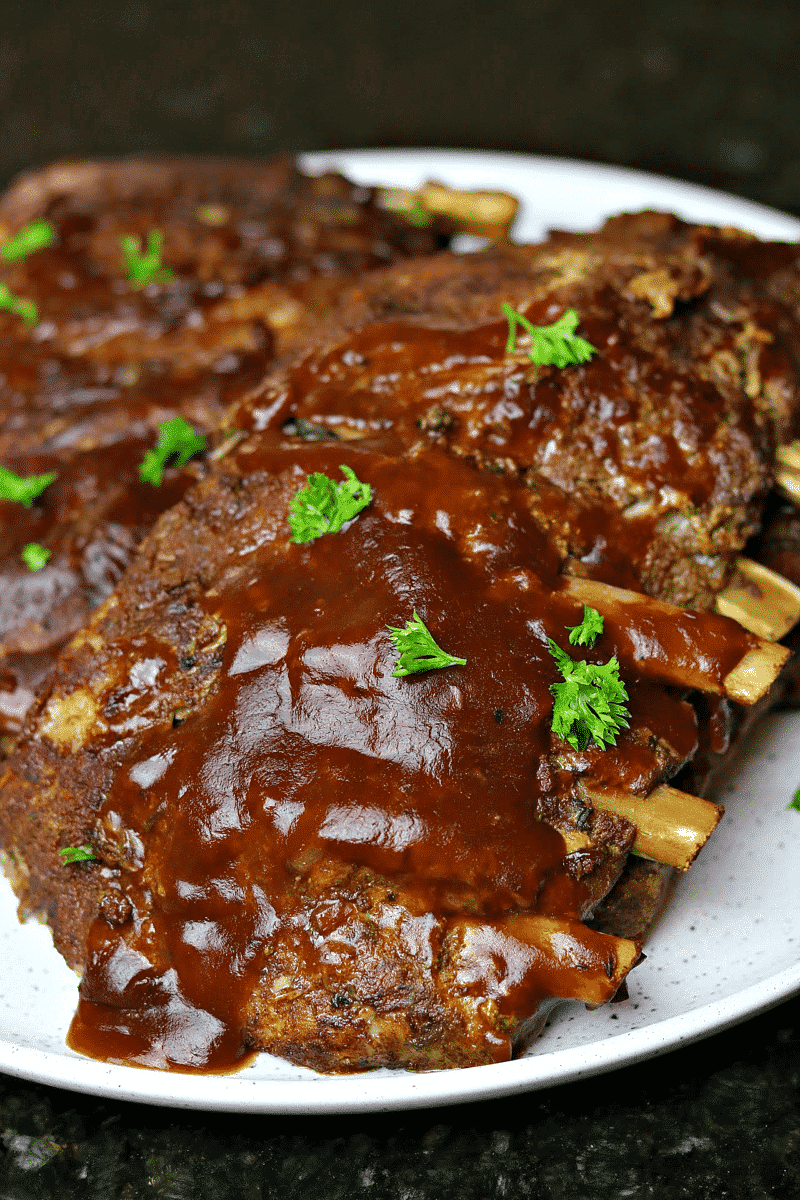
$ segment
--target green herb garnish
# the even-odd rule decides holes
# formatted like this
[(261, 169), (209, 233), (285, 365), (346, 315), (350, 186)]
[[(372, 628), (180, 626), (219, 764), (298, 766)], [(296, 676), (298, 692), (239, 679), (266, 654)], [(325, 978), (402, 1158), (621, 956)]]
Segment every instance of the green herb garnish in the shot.
[(40, 571), (45, 567), (52, 556), (52, 551), (47, 549), (38, 543), (32, 542), (24, 546), (21, 552), (21, 557), (30, 571)]
[(521, 325), (531, 336), (530, 357), (538, 365), (553, 365), (561, 369), (567, 365), (589, 361), (597, 348), (583, 338), (574, 333), (580, 319), (575, 309), (568, 309), (558, 321), (548, 326), (535, 326), (507, 302), (502, 302), (502, 308), (509, 325), (509, 334), (505, 349), (506, 355), (516, 350), (517, 326)]
[(581, 623), (573, 627), (566, 627), (569, 631), (569, 642), (574, 645), (585, 645), (591, 648), (597, 638), (603, 631), (603, 617), (593, 608), (584, 604), (584, 613)]
[(306, 484), (290, 501), (288, 521), (293, 533), (293, 543), (307, 543), (327, 533), (338, 532), (346, 522), (355, 517), (372, 500), (372, 489), (370, 485), (359, 480), (351, 468), (340, 464), (340, 469), (345, 476), (345, 481), (337, 483), (322, 473), (310, 473)]
[(405, 214), (406, 220), (413, 225), (422, 228), (429, 227), (435, 222), (435, 214), (429, 209), (418, 199), (412, 207)]
[(788, 806), (788, 808), (800, 811), (800, 788), (798, 788)]
[(130, 284), (136, 288), (142, 288), (153, 283), (166, 283), (175, 278), (174, 273), (163, 266), (161, 259), (163, 244), (163, 233), (159, 230), (150, 230), (147, 239), (147, 251), (143, 250), (140, 239), (133, 235), (127, 235), (119, 239), (124, 258), (124, 266), (128, 272)]
[(0, 250), (0, 257), (7, 262), (17, 262), (31, 254), (54, 244), (57, 239), (57, 232), (51, 221), (44, 219), (40, 219), (32, 221), (15, 235), (11, 237), (5, 242)]
[(207, 449), (207, 439), (196, 432), (183, 417), (176, 417), (158, 426), (159, 434), (156, 446), (146, 454), (139, 468), (139, 480), (159, 486), (162, 482), (169, 458), (176, 457), (175, 466), (182, 467), (195, 455)]
[(22, 503), (27, 507), (31, 507), (35, 498), (50, 484), (58, 478), (57, 472), (50, 472), (45, 474), (23, 477), (0, 465), (0, 499)]
[[(555, 699), (552, 723), (553, 732), (577, 750), (585, 750), (592, 740), (601, 750), (616, 743), (617, 732), (629, 726), (629, 714), (624, 706), (629, 697), (619, 675), (619, 663), (615, 656), (607, 664), (596, 664), (574, 660), (553, 641), (548, 638), (548, 646), (564, 681), (550, 686)], [(587, 622), (586, 614), (581, 625), (573, 628), (580, 630)], [(589, 624), (596, 626), (596, 618), (589, 618)], [(593, 641), (599, 631), (589, 634)]]
[(399, 654), (397, 668), (393, 673), (393, 677), (400, 677), (455, 665), (465, 665), (467, 660), (450, 655), (439, 647), (415, 609), (412, 620), (408, 622), (405, 628), (388, 627), (392, 641)]
[(21, 317), (31, 329), (38, 324), (38, 308), (34, 302), (14, 295), (5, 284), (0, 283), (0, 310), (6, 310)]
[(94, 861), (98, 858), (93, 852), (90, 847), (85, 845), (78, 847), (65, 847), (58, 852), (63, 859), (65, 865), (69, 865), (82, 862)]

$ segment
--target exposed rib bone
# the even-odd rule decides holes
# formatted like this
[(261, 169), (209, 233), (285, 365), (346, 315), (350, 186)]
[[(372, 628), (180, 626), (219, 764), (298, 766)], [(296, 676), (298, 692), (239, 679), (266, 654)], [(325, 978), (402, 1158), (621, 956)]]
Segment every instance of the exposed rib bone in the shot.
[(665, 785), (659, 786), (646, 797), (635, 796), (631, 793), (602, 789), (588, 782), (581, 785), (581, 792), (595, 808), (616, 813), (635, 825), (637, 832), (632, 850), (635, 854), (686, 871), (690, 866), (718, 824), (724, 812), (722, 808), (708, 801)]
[(384, 188), (378, 190), (378, 203), (383, 207), (400, 214), (411, 214), (418, 208), (453, 220), (460, 230), (481, 236), (495, 242), (507, 241), (511, 227), (519, 207), (519, 201), (508, 193), (489, 191), (465, 191), (453, 189), (443, 184), (431, 181), (418, 189)]
[(800, 440), (796, 440), (787, 445), (779, 447), (776, 454), (777, 462), (775, 476), (776, 484), (793, 503), (800, 505)]
[(646, 595), (584, 578), (572, 577), (565, 580), (564, 590), (576, 599), (595, 608), (608, 620), (621, 660), (628, 659), (653, 677), (678, 686), (726, 696), (746, 705), (753, 704), (768, 691), (789, 655), (787, 648), (759, 638), (756, 646), (742, 646), (740, 661), (724, 674), (722, 660), (715, 657), (714, 641), (704, 645), (703, 626), (719, 635), (718, 614), (695, 614)]
[(790, 653), (789, 648), (773, 643), (762, 641), (759, 646), (748, 652), (725, 678), (723, 690), (725, 695), (741, 704), (748, 706), (755, 704), (769, 689), (777, 678)]
[(786, 497), (800, 507), (800, 472), (785, 468), (779, 468), (776, 472), (775, 479), (777, 484)]
[(775, 477), (775, 482), (788, 500), (800, 507), (800, 471), (787, 467), (780, 467), (776, 470)]
[(736, 620), (751, 632), (770, 641), (778, 641), (800, 620), (800, 587), (791, 582), (762, 564), (742, 556), (737, 561), (736, 572), (730, 584), (718, 595), (716, 605), (718, 612)]
[(779, 447), (776, 454), (776, 457), (779, 463), (789, 466), (800, 472), (800, 439), (797, 439), (792, 442)]

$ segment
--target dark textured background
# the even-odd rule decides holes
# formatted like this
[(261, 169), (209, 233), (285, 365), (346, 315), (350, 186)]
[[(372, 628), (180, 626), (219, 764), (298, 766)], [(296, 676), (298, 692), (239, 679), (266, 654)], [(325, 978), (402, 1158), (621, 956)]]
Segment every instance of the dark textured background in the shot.
[(413, 1112), (316, 1118), (184, 1113), (101, 1101), (0, 1078), (0, 1124), (6, 1155), (0, 1181), (2, 1200), (150, 1200), (429, 1200), (792, 1200), (800, 1196), (800, 1039), (797, 1032), (800, 1003), (794, 1001), (731, 1032), (640, 1066), (572, 1085), (494, 1102)]
[(0, 176), (68, 154), (174, 151), (252, 153), (351, 146), (457, 146), (551, 153), (648, 168), (718, 186), (789, 210), (800, 211), (800, 111), (797, 78), (800, 38), (800, 5), (776, 0), (602, 0), (570, 4), (563, 0), (506, 0), (501, 4), (432, 0), (427, 3), (352, 3), (179, 0), (55, 0), (49, 3), (4, 0), (0, 6)]
[[(551, 153), (650, 169), (719, 187), (800, 214), (800, 5), (761, 0), (566, 3), (562, 0), (508, 0), (500, 6), (433, 0), (425, 4), (186, 2), (55, 0), (50, 4), (0, 1), (0, 183), (19, 170), (68, 155), (168, 152), (253, 154), (351, 146), (457, 146)], [(40, 1198), (251, 1200), (365, 1196), (381, 1200), (607, 1200), (800, 1200), (800, 1000), (698, 1046), (588, 1082), (498, 1102), (412, 1113), (315, 1119), (191, 1114), (106, 1102), (0, 1078), (0, 1200)]]

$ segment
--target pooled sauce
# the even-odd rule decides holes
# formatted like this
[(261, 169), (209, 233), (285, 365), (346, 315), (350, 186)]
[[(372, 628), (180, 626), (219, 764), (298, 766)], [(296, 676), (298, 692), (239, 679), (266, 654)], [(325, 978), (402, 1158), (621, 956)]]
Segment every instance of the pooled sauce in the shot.
[[(583, 608), (560, 590), (556, 556), (526, 506), (527, 492), (435, 450), (399, 462), (363, 446), (320, 444), (251, 456), (246, 469), (276, 479), (283, 471), (297, 489), (312, 470), (339, 480), (341, 462), (374, 487), (374, 502), (340, 532), (304, 545), (288, 544), (286, 527), (249, 550), (242, 566), (219, 577), (204, 602), (227, 631), (222, 666), (208, 699), (179, 726), (149, 730), (126, 761), (98, 815), (105, 845), (117, 845), (122, 871), (111, 880), (115, 902), (94, 922), (70, 1046), (98, 1058), (183, 1070), (226, 1070), (244, 1058), (243, 1012), (274, 945), (290, 940), (313, 965), (332, 952), (311, 917), (304, 881), (316, 863), (357, 864), (392, 882), (417, 914), (465, 926), (480, 953), (462, 969), (462, 983), (519, 1016), (531, 1014), (544, 996), (561, 994), (563, 964), (510, 936), (505, 918), (556, 917), (583, 934), (567, 957), (587, 976), (608, 976), (608, 941), (578, 924), (592, 902), (591, 877), (569, 869), (563, 834), (536, 814), (539, 802), (554, 794), (551, 685), (559, 679), (546, 639), (568, 646), (565, 626), (578, 622)], [(657, 705), (644, 652), (631, 687), (631, 729), (651, 728), (690, 754), (696, 742), (693, 709), (666, 694)], [(466, 665), (395, 679), (396, 656), (387, 626), (404, 626), (416, 609), (443, 650), (467, 659)], [(139, 671), (156, 679), (166, 660), (155, 645)], [(596, 661), (606, 661), (617, 648), (614, 637), (600, 637)]]

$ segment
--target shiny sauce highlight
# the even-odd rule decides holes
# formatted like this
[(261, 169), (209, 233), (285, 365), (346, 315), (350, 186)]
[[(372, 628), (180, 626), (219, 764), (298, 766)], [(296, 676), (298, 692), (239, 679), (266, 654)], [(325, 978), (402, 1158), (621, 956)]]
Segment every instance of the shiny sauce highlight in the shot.
[[(546, 644), (548, 634), (566, 642), (565, 628), (581, 610), (557, 588), (556, 557), (524, 505), (525, 491), (479, 475), (470, 465), (430, 451), (403, 464), (364, 448), (326, 445), (295, 450), (297, 488), (312, 468), (339, 479), (338, 463), (347, 462), (375, 488), (375, 500), (347, 528), (306, 545), (266, 543), (230, 583), (213, 587), (205, 603), (227, 630), (222, 670), (208, 699), (176, 728), (150, 730), (123, 766), (99, 814), (103, 835), (124, 865), (91, 932), (79, 1007), (68, 1039), (73, 1048), (108, 1060), (184, 1070), (226, 1070), (246, 1056), (241, 1017), (274, 939), (288, 936), (312, 939), (302, 879), (315, 862), (355, 863), (399, 885), (419, 910), (445, 920), (478, 917), (487, 925), (520, 910), (580, 921), (591, 893), (586, 883), (568, 870), (562, 833), (536, 815), (538, 800), (556, 784), (551, 768), (550, 686), (558, 677)], [(396, 655), (386, 626), (404, 626), (416, 608), (440, 646), (467, 659), (467, 665), (395, 679)], [(556, 968), (531, 952), (529, 968), (512, 991), (533, 1010), (554, 983)], [(521, 560), (538, 564), (528, 588), (496, 586)], [(286, 453), (248, 466), (286, 470)]]

